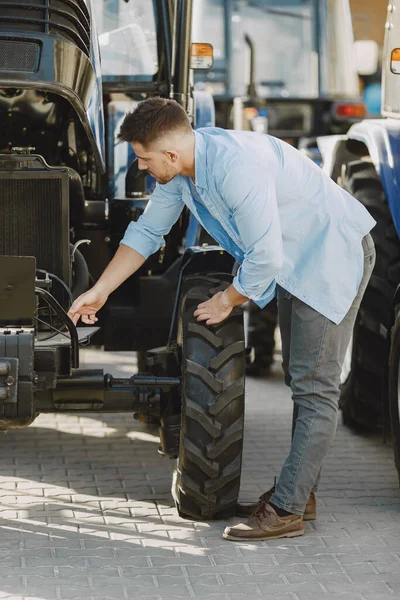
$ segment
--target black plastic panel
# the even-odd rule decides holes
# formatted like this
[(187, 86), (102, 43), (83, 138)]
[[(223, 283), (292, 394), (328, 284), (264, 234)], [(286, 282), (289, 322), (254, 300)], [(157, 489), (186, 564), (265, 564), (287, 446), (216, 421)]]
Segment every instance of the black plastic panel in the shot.
[[(28, 326), (32, 327), (34, 323), (35, 299), (35, 257), (0, 256), (0, 326)], [(16, 354), (0, 354), (0, 356), (19, 356)], [(8, 337), (10, 345), (14, 338)]]

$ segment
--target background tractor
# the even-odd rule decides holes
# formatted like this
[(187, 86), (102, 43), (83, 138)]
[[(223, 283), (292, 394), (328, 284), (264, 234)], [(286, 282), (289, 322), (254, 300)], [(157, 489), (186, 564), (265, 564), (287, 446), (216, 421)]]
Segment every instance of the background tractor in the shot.
[(377, 256), (375, 268), (362, 302), (347, 355), (342, 376), (341, 408), (344, 422), (351, 427), (360, 430), (375, 430), (383, 427), (387, 434), (391, 431), (397, 468), (400, 472), (400, 414), (399, 371), (400, 349), (400, 228), (400, 62), (400, 2), (392, 1), (388, 7), (383, 62), (382, 85), (382, 119), (365, 120), (353, 125), (346, 135), (319, 139), (319, 143), (324, 159), (324, 168), (330, 176), (352, 194), (366, 207), (378, 223), (371, 232), (376, 246)]

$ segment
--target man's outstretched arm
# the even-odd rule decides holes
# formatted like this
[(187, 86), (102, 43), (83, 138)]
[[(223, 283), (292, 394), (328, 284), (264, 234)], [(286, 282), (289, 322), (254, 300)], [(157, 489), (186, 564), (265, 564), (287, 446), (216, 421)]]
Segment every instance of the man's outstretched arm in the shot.
[(95, 285), (76, 300), (71, 307), (68, 314), (76, 325), (80, 317), (85, 324), (94, 324), (97, 320), (96, 313), (105, 303), (111, 293), (140, 268), (148, 257), (159, 249), (164, 242), (164, 238), (178, 218), (184, 206), (181, 196), (179, 183), (173, 181), (167, 186), (161, 186), (157, 185), (145, 210), (137, 222), (131, 222), (126, 231), (120, 246), (115, 255)]
[(94, 324), (97, 320), (96, 313), (105, 303), (112, 292), (143, 265), (146, 259), (142, 255), (132, 248), (125, 245), (121, 244), (113, 258), (95, 285), (89, 290), (77, 298), (69, 309), (68, 315), (76, 325), (80, 317), (82, 317), (82, 321), (87, 324)]

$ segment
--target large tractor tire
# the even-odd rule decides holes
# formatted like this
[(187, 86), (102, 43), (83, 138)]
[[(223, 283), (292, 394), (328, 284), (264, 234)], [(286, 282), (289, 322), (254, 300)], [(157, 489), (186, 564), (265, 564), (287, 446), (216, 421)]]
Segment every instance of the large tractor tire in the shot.
[(274, 361), (275, 339), (275, 333), (278, 319), (276, 298), (261, 310), (254, 302), (249, 302), (248, 329), (248, 333), (247, 346), (252, 348), (254, 353), (253, 362), (246, 364), (246, 374), (255, 377), (263, 377), (267, 376)]
[(227, 319), (215, 326), (198, 323), (193, 314), (199, 302), (205, 301), (228, 286), (231, 280), (230, 275), (219, 274), (210, 276), (191, 276), (186, 279), (183, 286), (178, 340), (182, 343), (182, 394), (180, 448), (173, 482), (172, 491), (179, 513), (183, 517), (206, 520), (234, 517), (239, 492), (241, 471), (244, 416), (244, 386), (245, 352), (243, 316), (241, 308), (235, 308)]
[(400, 359), (400, 307), (397, 307), (396, 313), (397, 313), (395, 324), (391, 332), (391, 343), (389, 363), (389, 401), (392, 441), (393, 449), (396, 467), (399, 475), (399, 483), (400, 481), (400, 373), (399, 369)]
[(391, 326), (393, 296), (400, 277), (400, 244), (394, 227), (386, 198), (378, 175), (372, 163), (360, 160), (348, 164), (342, 179), (342, 186), (365, 206), (377, 223), (371, 232), (376, 248), (376, 264), (359, 310), (343, 373), (340, 403), (344, 424), (356, 430), (375, 430), (381, 428), (383, 423), (383, 397), (386, 387), (388, 356), (387, 334)]

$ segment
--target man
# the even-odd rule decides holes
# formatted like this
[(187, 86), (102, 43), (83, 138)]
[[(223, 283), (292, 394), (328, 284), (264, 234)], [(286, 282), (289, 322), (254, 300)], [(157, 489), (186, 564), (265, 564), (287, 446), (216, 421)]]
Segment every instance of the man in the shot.
[(337, 421), (340, 375), (359, 305), (374, 265), (375, 253), (370, 231), (375, 222), (360, 203), (337, 185), (317, 166), (300, 152), (278, 139), (263, 134), (208, 128), (193, 131), (185, 111), (175, 101), (153, 97), (142, 102), (123, 121), (119, 138), (130, 142), (138, 158), (140, 169), (147, 170), (158, 182), (143, 216), (129, 225), (117, 253), (93, 288), (78, 298), (70, 309), (70, 315), (76, 325), (79, 318), (90, 325), (97, 320), (96, 313), (106, 301), (110, 293), (141, 266), (149, 255), (157, 251), (186, 204), (215, 240), (236, 258), (241, 265), (231, 285), (197, 307), (194, 316), (208, 325), (217, 324), (228, 316), (234, 307), (251, 299), (263, 307), (277, 294), (285, 373), (298, 412), (289, 456), (283, 466), (277, 485), (266, 493), (252, 507), (240, 506), (241, 513), (252, 513), (248, 521), (225, 529), (225, 539), (251, 541), (303, 535), (303, 518), (315, 518), (315, 488), (322, 461), (333, 440)]

